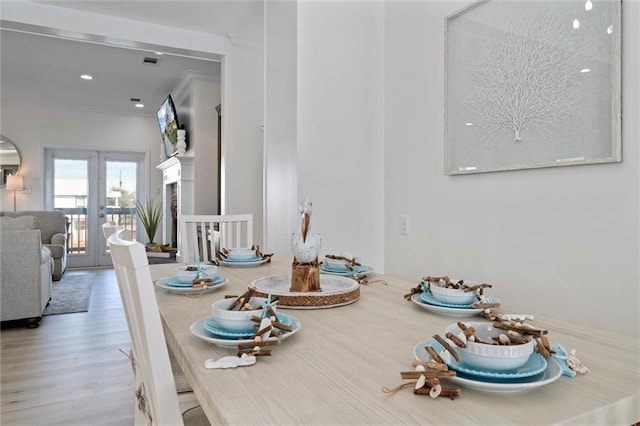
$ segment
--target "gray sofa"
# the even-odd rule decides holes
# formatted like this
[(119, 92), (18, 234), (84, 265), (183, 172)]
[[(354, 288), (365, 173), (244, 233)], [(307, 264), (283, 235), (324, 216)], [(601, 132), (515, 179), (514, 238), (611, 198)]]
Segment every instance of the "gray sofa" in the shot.
[(0, 217), (0, 315), (2, 321), (9, 321), (26, 319), (28, 328), (38, 327), (43, 312), (51, 297), (52, 284), (53, 262), (50, 250), (42, 245), (41, 234), (36, 218), (32, 216), (25, 216), (17, 218), (6, 217)]
[(42, 244), (50, 250), (54, 263), (53, 280), (56, 281), (60, 280), (67, 266), (67, 235), (66, 218), (62, 212), (58, 211), (23, 211), (15, 212), (1, 211), (0, 217), (9, 217), (14, 218), (22, 216), (32, 216), (37, 218), (38, 228), (41, 232)]

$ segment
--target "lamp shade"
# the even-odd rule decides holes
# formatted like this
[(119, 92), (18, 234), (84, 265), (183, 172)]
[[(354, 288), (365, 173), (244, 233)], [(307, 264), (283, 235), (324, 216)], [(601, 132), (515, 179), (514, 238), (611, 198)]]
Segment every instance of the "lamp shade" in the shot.
[(23, 178), (22, 176), (14, 175), (9, 175), (8, 177), (7, 175), (6, 185), (6, 189), (12, 191), (20, 191), (24, 189), (24, 183)]

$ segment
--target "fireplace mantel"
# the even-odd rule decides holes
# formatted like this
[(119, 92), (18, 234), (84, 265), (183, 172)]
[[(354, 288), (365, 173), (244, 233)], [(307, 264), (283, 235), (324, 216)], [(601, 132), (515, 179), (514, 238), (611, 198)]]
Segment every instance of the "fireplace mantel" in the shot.
[[(162, 230), (162, 240), (163, 244), (170, 244), (177, 243), (178, 251), (180, 247), (180, 237), (179, 233), (173, 234), (177, 220), (182, 214), (193, 214), (195, 209), (195, 181), (194, 156), (172, 156), (157, 166), (156, 167), (163, 172), (163, 205)], [(175, 224), (173, 218), (171, 202), (172, 196), (172, 190), (174, 183), (176, 190), (176, 205)]]

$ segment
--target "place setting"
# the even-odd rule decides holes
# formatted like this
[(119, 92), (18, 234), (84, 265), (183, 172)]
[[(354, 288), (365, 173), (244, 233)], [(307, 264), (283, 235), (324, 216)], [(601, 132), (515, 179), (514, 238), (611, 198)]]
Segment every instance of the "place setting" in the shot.
[(222, 266), (243, 268), (248, 267), (256, 267), (270, 262), (273, 254), (268, 254), (262, 253), (258, 244), (251, 247), (244, 247), (227, 249), (223, 248), (216, 252), (216, 256), (215, 263)]
[(451, 382), (459, 385), (481, 391), (505, 393), (513, 393), (526, 391), (550, 384), (562, 376), (563, 370), (559, 362), (551, 356), (553, 352), (547, 336), (547, 330), (540, 329), (520, 319), (509, 321), (497, 318), (495, 322), (467, 322), (459, 321), (446, 326), (443, 338), (437, 334), (430, 339), (417, 343), (413, 351), (415, 359), (422, 361), (434, 361), (445, 364), (449, 370), (456, 373), (446, 378)]
[(172, 276), (158, 279), (153, 282), (158, 287), (167, 290), (168, 292), (189, 295), (194, 295), (210, 293), (227, 284), (228, 279), (217, 274), (217, 266), (194, 262), (186, 265), (175, 267), (175, 274)]
[(453, 280), (446, 276), (425, 276), (417, 287), (412, 288), (404, 297), (419, 306), (431, 312), (449, 316), (465, 317), (479, 315), (487, 309), (499, 307), (501, 302), (493, 297), (485, 294), (485, 290), (493, 286), (489, 284), (459, 279)]
[(369, 266), (361, 264), (358, 258), (347, 255), (326, 254), (320, 265), (320, 273), (325, 274), (334, 275), (359, 279), (364, 278), (369, 273), (373, 272), (373, 268)]
[(255, 296), (255, 289), (250, 288), (243, 294), (239, 296), (228, 296), (212, 304), (212, 315), (200, 319), (191, 324), (190, 331), (194, 336), (217, 346), (228, 348), (236, 348), (239, 356), (245, 353), (255, 356), (265, 356), (271, 354), (270, 349), (264, 347), (278, 345), (283, 340), (295, 335), (301, 329), (301, 323), (295, 316), (277, 312), (277, 299), (269, 297), (265, 298)]
[(431, 338), (418, 342), (414, 347), (413, 371), (401, 372), (401, 379), (409, 380), (393, 388), (383, 387), (383, 393), (394, 393), (405, 387), (414, 387), (414, 393), (428, 395), (433, 398), (442, 397), (458, 398), (462, 393), (460, 386), (480, 391), (502, 393), (515, 393), (528, 391), (553, 383), (562, 375), (573, 377), (578, 373), (585, 373), (589, 371), (575, 356), (575, 350), (568, 357), (565, 350), (559, 345), (552, 346), (547, 336), (548, 331), (534, 326), (527, 322), (533, 316), (513, 314), (501, 316), (489, 313), (484, 316), (492, 322), (470, 321), (459, 321), (446, 326), (443, 335), (435, 334)]

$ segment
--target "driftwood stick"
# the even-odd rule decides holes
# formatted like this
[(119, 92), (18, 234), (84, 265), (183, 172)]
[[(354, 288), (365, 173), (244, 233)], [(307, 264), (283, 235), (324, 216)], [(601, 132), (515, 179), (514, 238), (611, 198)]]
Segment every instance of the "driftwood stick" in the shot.
[(425, 348), (435, 362), (446, 365), (444, 362), (444, 361), (433, 347), (429, 346), (425, 346)]
[(463, 292), (467, 293), (468, 292), (474, 291), (480, 289), (488, 288), (492, 288), (492, 286), (491, 284), (483, 283), (484, 284), (480, 284), (463, 288)]
[(522, 334), (532, 335), (538, 337), (543, 335), (548, 334), (548, 330), (539, 329), (529, 325), (525, 326), (522, 325), (518, 326), (511, 323), (508, 323), (504, 321), (494, 322), (493, 325), (496, 328), (507, 330), (511, 330), (516, 331)]
[(412, 365), (415, 369), (418, 365), (421, 365), (428, 369), (436, 370), (441, 371), (448, 371), (448, 366), (445, 364), (433, 361), (413, 361)]
[(439, 343), (455, 358), (458, 363), (461, 363), (462, 361), (459, 355), (451, 345), (444, 339), (439, 335), (437, 334), (432, 337)]
[(451, 370), (447, 371), (440, 371), (434, 370), (432, 371), (408, 371), (400, 373), (402, 379), (417, 379), (423, 375), (428, 379), (437, 378), (442, 378), (453, 377), (457, 375), (456, 372)]
[(239, 350), (250, 349), (257, 347), (273, 346), (281, 344), (279, 340), (270, 340), (268, 341), (253, 342), (240, 344), (239, 343), (238, 348)]
[(452, 333), (451, 332), (447, 332), (445, 336), (456, 344), (456, 346), (463, 348), (466, 348), (467, 344), (458, 337)]
[[(448, 397), (452, 399), (461, 395), (461, 390), (458, 388), (442, 388), (440, 392), (439, 397)], [(414, 389), (414, 394), (423, 395), (430, 395), (430, 388), (426, 387), (422, 387), (424, 388)]]

